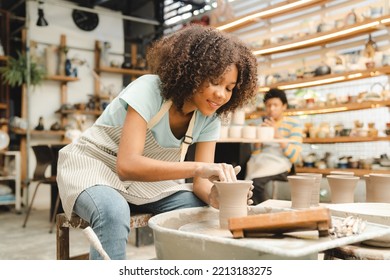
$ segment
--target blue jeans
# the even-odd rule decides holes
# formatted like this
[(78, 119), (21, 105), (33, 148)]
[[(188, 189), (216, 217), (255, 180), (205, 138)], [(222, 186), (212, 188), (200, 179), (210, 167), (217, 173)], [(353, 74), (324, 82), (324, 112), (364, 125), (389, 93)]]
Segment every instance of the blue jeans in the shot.
[[(87, 189), (80, 194), (76, 201), (73, 211), (84, 220), (88, 221), (94, 231), (97, 235), (104, 249), (110, 257), (112, 259), (122, 260), (126, 259), (126, 245), (130, 231), (130, 218), (131, 212), (143, 212), (157, 214), (177, 209), (203, 206), (207, 205), (189, 191), (181, 191), (158, 201), (152, 203), (141, 205), (135, 205), (128, 203), (122, 195), (114, 189), (108, 186), (97, 185)], [(90, 259), (102, 259), (99, 253), (91, 246), (90, 251)]]

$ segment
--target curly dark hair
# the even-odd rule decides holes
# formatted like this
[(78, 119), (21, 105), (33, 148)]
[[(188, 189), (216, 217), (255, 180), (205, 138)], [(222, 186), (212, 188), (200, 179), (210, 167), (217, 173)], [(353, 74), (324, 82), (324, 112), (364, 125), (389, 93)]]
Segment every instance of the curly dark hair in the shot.
[(190, 25), (181, 30), (176, 32), (168, 37), (161, 38), (152, 44), (147, 53), (147, 59), (149, 67), (153, 74), (157, 74), (161, 80), (161, 94), (166, 99), (172, 99), (174, 105), (181, 111), (186, 100), (190, 100), (195, 93), (204, 81), (214, 81), (219, 79), (230, 65), (235, 64), (238, 70), (238, 77), (236, 86), (234, 87), (232, 96), (228, 103), (219, 108), (216, 113), (220, 115), (223, 113), (231, 112), (252, 100), (256, 94), (257, 84), (257, 66), (256, 59), (247, 46), (237, 38), (214, 28), (197, 25)]

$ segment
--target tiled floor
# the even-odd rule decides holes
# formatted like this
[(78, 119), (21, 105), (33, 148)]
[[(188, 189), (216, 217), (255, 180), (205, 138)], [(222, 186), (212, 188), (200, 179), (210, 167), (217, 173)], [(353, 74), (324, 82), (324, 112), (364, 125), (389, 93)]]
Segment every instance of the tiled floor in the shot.
[[(54, 229), (53, 233), (49, 233), (50, 224), (49, 219), (49, 210), (32, 210), (30, 217), (27, 224), (26, 228), (21, 227), (26, 214), (16, 214), (13, 210), (9, 210), (5, 207), (0, 207), (0, 260), (56, 260), (56, 234)], [(70, 235), (70, 250), (71, 256), (88, 252), (89, 244), (81, 230), (71, 230)], [(150, 245), (138, 247), (134, 246), (129, 242), (127, 250), (127, 258), (141, 260), (152, 259), (156, 258), (155, 253), (154, 245)], [(131, 235), (129, 240), (134, 240), (134, 236)]]

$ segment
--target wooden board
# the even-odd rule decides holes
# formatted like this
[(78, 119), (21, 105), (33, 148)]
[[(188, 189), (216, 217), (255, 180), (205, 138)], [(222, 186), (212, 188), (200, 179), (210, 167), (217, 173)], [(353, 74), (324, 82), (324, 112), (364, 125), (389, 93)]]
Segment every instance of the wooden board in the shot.
[(322, 207), (318, 208), (292, 211), (286, 211), (274, 213), (260, 214), (243, 217), (230, 218), (228, 221), (229, 225), (229, 229), (232, 233), (234, 238), (241, 238), (245, 236), (254, 236), (260, 233), (265, 233), (280, 234), (288, 232), (308, 230), (318, 230), (321, 237), (328, 234), (328, 230), (331, 226), (331, 217), (329, 209)]

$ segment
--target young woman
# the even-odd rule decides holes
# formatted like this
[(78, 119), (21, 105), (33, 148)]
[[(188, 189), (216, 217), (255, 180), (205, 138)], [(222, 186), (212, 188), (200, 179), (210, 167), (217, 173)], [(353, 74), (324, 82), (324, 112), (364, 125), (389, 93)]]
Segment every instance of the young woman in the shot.
[[(147, 57), (149, 66), (153, 74), (142, 76), (127, 86), (108, 106), (92, 127), (86, 130), (76, 143), (67, 145), (60, 151), (57, 175), (60, 195), (66, 215), (70, 217), (73, 212), (89, 222), (111, 259), (126, 259), (126, 244), (129, 232), (130, 212), (144, 211), (155, 214), (176, 209), (209, 205), (218, 207), (217, 191), (213, 187), (212, 180), (232, 180), (239, 169), (227, 164), (214, 164), (215, 143), (219, 136), (220, 122), (219, 116), (223, 113), (233, 111), (255, 97), (257, 84), (256, 59), (245, 45), (233, 37), (212, 28), (193, 25), (155, 42), (149, 50)], [(195, 161), (183, 161), (189, 144), (196, 144)], [(91, 249), (91, 259), (101, 258), (95, 250)], [(184, 178), (193, 178), (193, 184), (182, 183)]]

